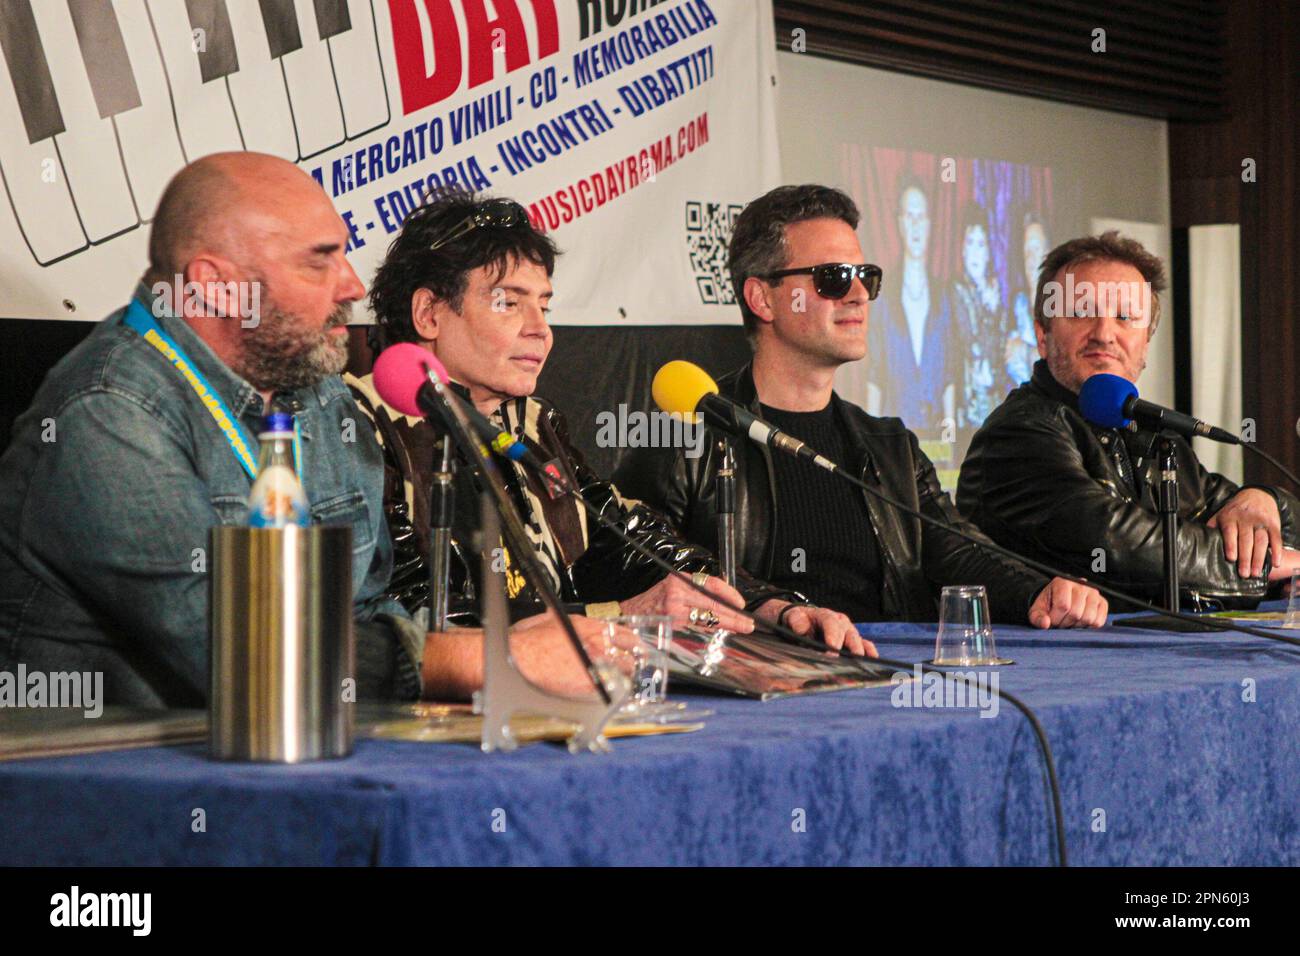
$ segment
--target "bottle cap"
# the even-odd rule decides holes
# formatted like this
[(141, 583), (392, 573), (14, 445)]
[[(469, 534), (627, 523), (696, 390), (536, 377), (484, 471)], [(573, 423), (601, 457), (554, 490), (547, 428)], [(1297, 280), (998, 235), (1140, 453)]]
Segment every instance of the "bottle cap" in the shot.
[(262, 433), (273, 432), (294, 432), (294, 415), (283, 412), (273, 412), (264, 418)]

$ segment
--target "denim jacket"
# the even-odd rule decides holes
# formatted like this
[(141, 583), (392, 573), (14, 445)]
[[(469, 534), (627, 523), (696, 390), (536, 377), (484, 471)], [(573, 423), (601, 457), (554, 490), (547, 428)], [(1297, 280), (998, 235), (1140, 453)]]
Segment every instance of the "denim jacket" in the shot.
[[(0, 671), (22, 663), (30, 670), (103, 672), (106, 703), (140, 706), (203, 706), (209, 690), (209, 531), (213, 526), (244, 524), (251, 481), (195, 391), (163, 355), (123, 322), (124, 309), (108, 318), (48, 373), (31, 406), (14, 424), (12, 443), (0, 460)], [(414, 698), (419, 694), (418, 648), (423, 638), (399, 604), (383, 596), (392, 567), (392, 548), (384, 520), (382, 455), (341, 378), (332, 375), (313, 387), (277, 396), (277, 404), (294, 413), (301, 429), (301, 472), (314, 523), (347, 523), (352, 529), (358, 691), (362, 697)], [(259, 432), (263, 403), (255, 388), (234, 373), (184, 321), (154, 312), (158, 324), (181, 348), (251, 437)], [(152, 311), (154, 298), (142, 284), (135, 295)]]

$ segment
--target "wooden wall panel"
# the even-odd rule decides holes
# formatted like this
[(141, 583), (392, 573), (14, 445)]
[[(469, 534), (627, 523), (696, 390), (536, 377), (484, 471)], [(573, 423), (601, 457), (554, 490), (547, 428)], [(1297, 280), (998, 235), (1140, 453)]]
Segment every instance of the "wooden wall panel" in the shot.
[[(776, 37), (779, 49), (790, 50), (797, 37), (810, 53), (857, 63), (1073, 103), (1157, 117), (1197, 119), (1222, 115), (1225, 99), (1224, 3), (1219, 0), (1182, 0), (1178, 2), (1043, 0), (1029, 3), (1000, 0), (856, 2), (848, 0), (775, 0)], [(1105, 30), (1105, 52), (1094, 51), (1094, 30)]]
[[(1296, 471), (1300, 471), (1300, 443), (1296, 428), (1300, 405), (1300, 202), (1296, 181), (1300, 162), (1300, 4), (1270, 0), (1234, 0), (1227, 22), (1228, 105), (1224, 117), (1210, 122), (1171, 122), (1169, 132), (1172, 225), (1176, 229), (1211, 223), (1239, 223), (1241, 231), (1243, 415), (1255, 420), (1257, 442)], [(1248, 481), (1283, 482), (1271, 467), (1248, 455), (1244, 470)], [(1243, 176), (1245, 160), (1254, 160), (1254, 182)]]

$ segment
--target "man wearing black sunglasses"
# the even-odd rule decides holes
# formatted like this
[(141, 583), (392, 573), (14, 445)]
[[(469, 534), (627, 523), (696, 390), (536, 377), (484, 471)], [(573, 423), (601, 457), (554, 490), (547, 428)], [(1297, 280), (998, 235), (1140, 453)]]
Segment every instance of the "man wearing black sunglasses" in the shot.
[[(836, 369), (866, 357), (869, 302), (880, 293), (881, 269), (866, 263), (857, 237), (858, 210), (846, 193), (821, 185), (778, 187), (747, 206), (735, 223), (728, 265), (754, 355), (752, 363), (718, 380), (721, 392), (862, 477), (890, 497), (977, 536), (981, 534), (958, 514), (913, 435), (898, 418), (875, 418), (833, 392)], [(746, 442), (736, 453), (736, 515), (738, 564), (762, 579), (810, 597), (815, 608), (773, 599), (759, 610), (803, 634), (818, 628), (829, 645), (860, 651), (864, 643), (847, 621), (936, 620), (938, 594), (943, 585), (985, 585), (995, 619), (1044, 627), (1102, 626), (1108, 606), (1097, 590), (1058, 578), (1050, 580), (947, 532), (919, 522), (801, 460), (771, 453), (767, 447)], [(623, 459), (613, 478), (620, 488), (664, 511), (687, 539), (711, 547), (716, 543), (718, 521), (713, 479), (719, 462), (712, 442), (702, 456), (690, 460), (678, 449), (635, 449)]]

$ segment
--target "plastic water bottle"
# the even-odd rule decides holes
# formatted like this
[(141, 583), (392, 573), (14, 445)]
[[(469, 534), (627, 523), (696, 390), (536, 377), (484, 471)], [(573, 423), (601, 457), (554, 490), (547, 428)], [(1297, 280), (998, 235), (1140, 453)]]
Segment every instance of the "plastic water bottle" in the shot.
[(277, 412), (267, 416), (259, 436), (260, 444), (258, 476), (252, 487), (248, 501), (249, 507), (248, 526), (259, 528), (281, 528), (292, 525), (307, 526), (311, 522), (308, 502), (295, 468), (293, 451), (295, 432), (293, 415)]

